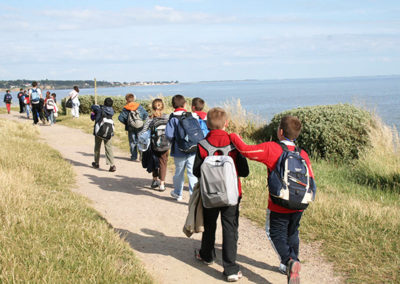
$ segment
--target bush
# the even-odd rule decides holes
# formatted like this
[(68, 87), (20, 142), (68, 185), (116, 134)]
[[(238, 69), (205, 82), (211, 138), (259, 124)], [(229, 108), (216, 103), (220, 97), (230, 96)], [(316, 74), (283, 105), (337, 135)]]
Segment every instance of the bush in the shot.
[(303, 124), (302, 131), (296, 142), (299, 146), (315, 157), (320, 158), (337, 161), (347, 161), (359, 158), (361, 152), (370, 144), (369, 139), (369, 130), (373, 125), (373, 121), (371, 113), (349, 104), (332, 105), (305, 107), (295, 109), (283, 112), (274, 116), (270, 124), (266, 126), (262, 132), (265, 140), (277, 140), (276, 132), (282, 117), (286, 115), (290, 115), (297, 116)]

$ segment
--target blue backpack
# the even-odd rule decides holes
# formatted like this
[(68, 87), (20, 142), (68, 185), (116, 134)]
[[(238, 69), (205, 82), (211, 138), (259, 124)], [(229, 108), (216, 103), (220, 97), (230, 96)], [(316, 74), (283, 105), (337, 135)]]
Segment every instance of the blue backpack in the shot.
[(35, 102), (39, 102), (40, 98), (39, 92), (38, 91), (36, 87), (35, 89), (31, 89), (31, 101), (37, 103)]
[(192, 113), (188, 112), (183, 112), (182, 115), (177, 115), (171, 114), (170, 118), (175, 117), (179, 120), (179, 127), (177, 127), (175, 134), (176, 134), (175, 141), (177, 144), (179, 150), (185, 153), (194, 153), (197, 149), (197, 143), (203, 139), (204, 139), (204, 135), (198, 120), (192, 116)]
[(5, 103), (10, 104), (12, 100), (12, 95), (7, 93), (5, 96), (5, 100), (4, 98)]
[(209, 129), (208, 129), (206, 121), (200, 118), (199, 117), (199, 121), (198, 119), (200, 126), (200, 127), (203, 133), (204, 137), (207, 137), (205, 136), (209, 133)]
[(316, 186), (314, 180), (310, 175), (306, 162), (300, 155), (301, 149), (296, 147), (294, 151), (289, 151), (287, 146), (280, 142), (283, 152), (278, 161), (274, 170), (268, 175), (268, 184), (271, 200), (276, 204), (289, 209), (298, 210), (306, 209), (311, 202), (314, 201), (316, 192)]

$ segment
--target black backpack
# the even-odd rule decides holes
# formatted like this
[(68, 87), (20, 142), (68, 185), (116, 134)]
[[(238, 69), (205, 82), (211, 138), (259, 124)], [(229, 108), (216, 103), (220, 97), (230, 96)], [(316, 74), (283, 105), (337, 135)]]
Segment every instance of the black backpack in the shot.
[(168, 122), (168, 119), (161, 117), (155, 117), (157, 118), (153, 118), (151, 130), (151, 143), (152, 149), (153, 151), (162, 152), (169, 150), (171, 146), (170, 142), (167, 138), (165, 134), (165, 129)]
[(5, 103), (7, 103), (7, 104), (11, 103), (12, 99), (12, 95), (10, 94), (6, 94), (5, 97)]
[(314, 180), (310, 175), (306, 162), (300, 155), (302, 149), (296, 147), (294, 151), (289, 151), (287, 146), (280, 142), (283, 151), (273, 171), (268, 175), (268, 184), (271, 200), (276, 204), (289, 209), (298, 210), (306, 209), (311, 202), (315, 199), (316, 187)]
[(179, 150), (185, 153), (192, 153), (196, 151), (198, 142), (204, 139), (203, 132), (197, 119), (192, 116), (192, 113), (188, 112), (183, 112), (182, 115), (177, 115), (171, 114), (170, 118), (175, 117), (179, 120), (179, 127), (177, 127), (175, 134), (176, 134), (175, 138), (175, 142), (176, 142)]
[(94, 135), (104, 140), (107, 140), (111, 139), (114, 134), (114, 123), (112, 119), (105, 114), (103, 110), (102, 111), (101, 109), (102, 113), (101, 119), (97, 122), (95, 124)]

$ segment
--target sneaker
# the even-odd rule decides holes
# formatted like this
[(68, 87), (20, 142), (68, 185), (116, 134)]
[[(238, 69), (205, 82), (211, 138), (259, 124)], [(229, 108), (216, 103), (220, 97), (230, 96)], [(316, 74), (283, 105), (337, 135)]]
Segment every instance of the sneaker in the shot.
[(291, 259), (288, 264), (287, 270), (287, 274), (288, 284), (300, 284), (300, 277), (299, 273), (301, 268), (300, 262), (295, 260)]
[(279, 268), (278, 269), (280, 273), (281, 271), (281, 273), (286, 275), (287, 273), (287, 266), (285, 264), (281, 263), (280, 264)]
[(227, 281), (230, 282), (235, 282), (242, 278), (242, 276), (243, 276), (241, 271), (238, 271), (238, 273), (227, 276)]
[(165, 185), (164, 184), (160, 184), (159, 189), (159, 191), (163, 192), (164, 190), (165, 192)]
[(200, 250), (199, 249), (195, 249), (195, 258), (199, 261), (200, 261), (205, 264), (207, 265), (211, 265), (215, 262), (213, 260), (211, 261), (207, 261), (202, 258), (200, 254)]
[(182, 196), (178, 195), (174, 192), (174, 191), (173, 189), (170, 193), (170, 195), (178, 201), (182, 201)]
[(154, 180), (154, 178), (151, 185), (151, 188), (155, 189), (156, 188), (160, 185), (159, 184), (158, 180)]
[(94, 162), (92, 162), (92, 167), (96, 169), (100, 168), (99, 167), (99, 164)]
[(116, 166), (114, 165), (110, 167), (109, 172), (115, 172), (116, 170)]

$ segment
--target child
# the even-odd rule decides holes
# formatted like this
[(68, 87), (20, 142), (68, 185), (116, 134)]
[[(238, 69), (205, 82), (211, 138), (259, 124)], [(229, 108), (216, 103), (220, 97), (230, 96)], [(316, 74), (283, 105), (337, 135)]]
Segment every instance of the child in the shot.
[(3, 100), (6, 105), (6, 107), (8, 114), (10, 114), (10, 110), (12, 99), (12, 95), (10, 94), (10, 90), (6, 90), (6, 94), (4, 96), (4, 100)]
[(150, 118), (146, 122), (144, 126), (142, 131), (144, 132), (150, 129), (151, 131), (151, 141), (150, 145), (152, 153), (158, 158), (159, 164), (159, 168), (152, 171), (153, 179), (151, 188), (155, 188), (159, 187), (159, 191), (165, 191), (165, 179), (167, 171), (167, 166), (169, 153), (170, 143), (165, 136), (165, 129), (168, 122), (168, 115), (163, 113), (164, 108), (164, 104), (162, 99), (155, 99), (152, 103), (152, 107), (153, 113)]
[[(166, 129), (166, 136), (171, 142), (171, 155), (174, 159), (175, 169), (175, 174), (173, 178), (174, 190), (171, 191), (170, 195), (178, 201), (182, 201), (182, 194), (184, 182), (184, 175), (185, 167), (187, 170), (187, 174), (189, 182), (189, 193), (192, 194), (195, 183), (197, 183), (197, 178), (193, 174), (193, 166), (195, 158), (195, 151), (191, 152), (184, 152), (184, 150), (177, 145), (183, 141), (178, 141), (181, 137), (178, 132), (185, 132), (180, 121), (184, 115), (189, 119), (195, 118), (197, 121), (197, 128), (194, 132), (198, 131), (201, 135), (199, 141), (204, 137), (201, 131), (200, 126), (198, 123), (198, 115), (196, 114), (187, 113), (186, 106), (186, 99), (181, 95), (177, 94), (172, 99), (172, 105), (174, 110), (169, 119)], [(185, 115), (189, 114), (189, 116)]]
[(35, 81), (32, 82), (32, 87), (29, 91), (29, 102), (31, 107), (33, 119), (34, 121), (34, 125), (38, 125), (39, 117), (42, 118), (41, 111), (40, 103), (42, 99), (42, 94), (40, 88), (38, 88), (38, 83)]
[(54, 116), (55, 110), (55, 103), (53, 98), (49, 92), (46, 93), (45, 106), (45, 110), (47, 114), (46, 116), (51, 126), (53, 126), (55, 120)]
[[(97, 136), (94, 129), (95, 140), (94, 157), (94, 161), (92, 164), (93, 168), (99, 169), (100, 149), (101, 145), (103, 141), (104, 141), (105, 152), (106, 160), (107, 165), (110, 165), (109, 172), (116, 172), (116, 167), (114, 163), (114, 159), (113, 154), (111, 139), (105, 140)], [(95, 125), (101, 122), (104, 117), (111, 119), (114, 114), (114, 111), (112, 107), (114, 101), (110, 98), (105, 98), (103, 106), (96, 105), (92, 105), (91, 109), (95, 114)]]
[(137, 161), (137, 146), (138, 134), (142, 129), (145, 121), (148, 117), (148, 113), (139, 103), (135, 102), (136, 98), (134, 94), (130, 93), (125, 96), (125, 98), (127, 103), (124, 107), (118, 118), (120, 122), (125, 125), (125, 130), (128, 131), (128, 136), (130, 147), (131, 161)]
[[(300, 269), (300, 263), (298, 258), (299, 252), (299, 234), (298, 229), (303, 210), (294, 210), (283, 207), (272, 201), (271, 193), (268, 202), (268, 207), (266, 219), (266, 233), (273, 246), (280, 258), (280, 271), (287, 274), (288, 279), (288, 283), (299, 283), (300, 279), (299, 273)], [(246, 157), (265, 164), (268, 168), (269, 174), (274, 170), (279, 159), (283, 152), (283, 146), (275, 142), (267, 142), (257, 145), (246, 145), (237, 134), (230, 134), (231, 141), (240, 152)], [(291, 116), (284, 116), (281, 120), (277, 133), (280, 143), (285, 145), (289, 151), (294, 151), (296, 146), (294, 142), (301, 132), (301, 123), (297, 117)], [(301, 150), (300, 155), (305, 161), (312, 181), (314, 177), (308, 155), (304, 150)]]
[(26, 91), (25, 89), (24, 92), (24, 101), (27, 117), (28, 120), (30, 117), (30, 112), (32, 112), (30, 108), (30, 105), (29, 96)]
[(196, 113), (199, 117), (199, 122), (201, 130), (202, 129), (204, 137), (208, 134), (209, 130), (208, 130), (206, 122), (207, 118), (207, 113), (203, 111), (205, 104), (204, 100), (198, 97), (197, 97), (192, 100), (192, 112)]
[(71, 99), (72, 103), (71, 113), (73, 118), (79, 118), (79, 108), (80, 104), (79, 97), (79, 88), (78, 86), (74, 86), (72, 91), (69, 94), (69, 98)]
[[(204, 231), (202, 236), (201, 249), (194, 252), (197, 259), (202, 261), (207, 264), (212, 263), (215, 257), (215, 238), (216, 224), (219, 213), (221, 212), (221, 221), (223, 229), (223, 237), (222, 252), (223, 258), (224, 274), (230, 282), (238, 280), (243, 276), (236, 261), (238, 233), (239, 203), (241, 198), (241, 187), (240, 180), (238, 177), (238, 187), (239, 197), (238, 204), (234, 206), (229, 206), (213, 208), (205, 208), (203, 205)], [(205, 139), (213, 146), (217, 148), (222, 147), (229, 146), (231, 142), (228, 134), (225, 130), (228, 122), (228, 117), (226, 112), (221, 108), (216, 107), (210, 110), (207, 115), (207, 124), (210, 131)], [(229, 156), (233, 158), (238, 176), (244, 177), (248, 176), (249, 172), (247, 161), (236, 149), (229, 152)], [(209, 155), (207, 151), (199, 143), (193, 171), (200, 180), (201, 176), (201, 166), (205, 158)]]

